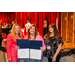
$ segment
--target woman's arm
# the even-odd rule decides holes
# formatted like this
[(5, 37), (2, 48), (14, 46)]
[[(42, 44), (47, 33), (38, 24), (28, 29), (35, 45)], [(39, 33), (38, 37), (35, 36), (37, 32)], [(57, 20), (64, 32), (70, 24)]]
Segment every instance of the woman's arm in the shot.
[(8, 34), (7, 39), (6, 47), (7, 55), (7, 59), (10, 60), (11, 60), (11, 48), (12, 42), (12, 38), (10, 34)]
[(46, 51), (46, 46), (44, 42), (44, 40), (39, 34), (39, 38), (42, 42), (42, 47), (39, 48), (43, 51)]
[(56, 58), (60, 51), (63, 44), (63, 41), (61, 36), (59, 35), (56, 36), (57, 44), (58, 47), (52, 59), (54, 62), (56, 59)]
[(56, 61), (56, 58), (60, 51), (62, 46), (62, 44), (63, 43), (59, 44), (57, 49), (52, 59), (52, 61)]

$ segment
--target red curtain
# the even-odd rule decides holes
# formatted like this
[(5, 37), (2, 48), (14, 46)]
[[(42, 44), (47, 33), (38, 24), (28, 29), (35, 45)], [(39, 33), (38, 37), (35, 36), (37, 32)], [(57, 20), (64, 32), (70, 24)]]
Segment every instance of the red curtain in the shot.
[(26, 12), (24, 12), (24, 28), (26, 23), (27, 23), (28, 13)]
[[(35, 24), (38, 30), (40, 35), (43, 36), (43, 29), (45, 17), (45, 12), (0, 12), (0, 22), (1, 20), (4, 27), (4, 22), (6, 22), (7, 24), (8, 21), (12, 23), (13, 19), (15, 22), (16, 20), (18, 24), (22, 27), (25, 27), (26, 22), (27, 24), (28, 15), (29, 17), (29, 21), (32, 25), (32, 23)], [(58, 13), (58, 21), (59, 33), (61, 33), (61, 12), (50, 12), (46, 12), (47, 25), (49, 26), (50, 23), (55, 23), (56, 25), (56, 17), (57, 13)], [(21, 26), (21, 25), (22, 25), (23, 26)]]
[(42, 37), (43, 32), (43, 28), (42, 21), (42, 12), (39, 12), (39, 33)]

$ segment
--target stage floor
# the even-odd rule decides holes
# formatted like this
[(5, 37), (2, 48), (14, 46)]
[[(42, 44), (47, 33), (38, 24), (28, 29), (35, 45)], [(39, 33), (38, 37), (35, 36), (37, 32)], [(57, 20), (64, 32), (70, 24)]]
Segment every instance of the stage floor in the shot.
[[(60, 51), (64, 54), (66, 51), (66, 54), (61, 56), (60, 62), (74, 62), (74, 54), (69, 55), (70, 51), (70, 49), (75, 48), (75, 44), (71, 43), (64, 43), (62, 47), (62, 51)], [(0, 62), (8, 62), (7, 59), (7, 55), (5, 51), (0, 51)], [(42, 62), (48, 62), (48, 61), (47, 57), (44, 57)], [(24, 62), (24, 60), (20, 60), (20, 62)]]
[[(60, 58), (60, 62), (74, 62), (74, 54), (73, 54), (69, 56), (69, 55), (67, 55)], [(6, 53), (5, 52), (4, 53), (2, 51), (0, 52), (0, 62), (9, 62), (7, 61)], [(47, 57), (43, 57), (43, 59), (42, 62), (48, 62), (48, 60)], [(24, 62), (24, 60), (20, 60), (20, 62)], [(5, 55), (4, 54), (5, 54)]]
[(75, 43), (64, 43), (62, 47), (62, 49), (69, 48), (75, 48)]

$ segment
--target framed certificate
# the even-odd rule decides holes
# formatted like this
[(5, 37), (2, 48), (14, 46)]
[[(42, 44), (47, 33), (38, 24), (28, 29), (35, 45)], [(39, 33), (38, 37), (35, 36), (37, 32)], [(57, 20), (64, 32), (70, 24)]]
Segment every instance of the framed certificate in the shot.
[(37, 40), (39, 41), (37, 41), (35, 40), (31, 40), (29, 41), (30, 45), (30, 59), (38, 60), (42, 60), (43, 59), (42, 56), (42, 50), (41, 52), (40, 47), (42, 47), (42, 41)]
[(27, 39), (17, 39), (17, 45), (21, 48), (17, 50), (17, 58), (20, 59), (31, 59), (38, 60), (42, 60), (42, 50), (41, 52), (40, 47), (42, 47), (42, 41), (31, 40), (31, 41)]
[(29, 40), (27, 39), (17, 39), (17, 46), (19, 46), (21, 48), (17, 50), (17, 58), (20, 59), (29, 59)]
[(24, 48), (26, 49), (18, 49), (17, 52), (17, 58), (20, 59), (29, 59), (29, 48)]
[(42, 58), (42, 51), (37, 49), (30, 49), (30, 59), (41, 60)]

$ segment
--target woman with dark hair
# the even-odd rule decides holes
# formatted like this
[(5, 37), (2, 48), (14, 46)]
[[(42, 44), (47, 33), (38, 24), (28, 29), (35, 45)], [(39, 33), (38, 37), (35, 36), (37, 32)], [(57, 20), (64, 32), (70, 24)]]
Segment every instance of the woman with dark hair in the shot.
[[(32, 40), (36, 40), (40, 41), (38, 40), (42, 41), (42, 47), (40, 47), (41, 51), (45, 51), (45, 47), (46, 49), (45, 44), (43, 38), (38, 34), (36, 26), (33, 24), (32, 23), (28, 29), (28, 35), (24, 38), (27, 39)], [(41, 62), (39, 60), (37, 61), (38, 60), (35, 61), (34, 59), (30, 59), (29, 61), (32, 62)], [(29, 60), (25, 60), (26, 61), (28, 61)]]
[(48, 61), (51, 62), (59, 62), (61, 55), (61, 48), (63, 44), (63, 40), (62, 40), (61, 36), (60, 36), (55, 24), (53, 23), (49, 25), (49, 30), (45, 38), (46, 49)]
[[(35, 40), (42, 41), (42, 47), (40, 47), (40, 48), (42, 52), (46, 50), (46, 48), (43, 38), (38, 34), (36, 26), (33, 24), (31, 24), (28, 29), (28, 35), (24, 37), (26, 38), (23, 39)], [(29, 59), (25, 59), (25, 62), (42, 62), (39, 60)], [(19, 49), (18, 45), (16, 48), (17, 49)], [(43, 58), (43, 53), (42, 56)]]
[(2, 54), (3, 54), (2, 48), (1, 44), (2, 46), (2, 42), (4, 45), (4, 41), (5, 43), (7, 39), (4, 39), (2, 35), (2, 25), (0, 25), (0, 62), (3, 62), (3, 58)]

